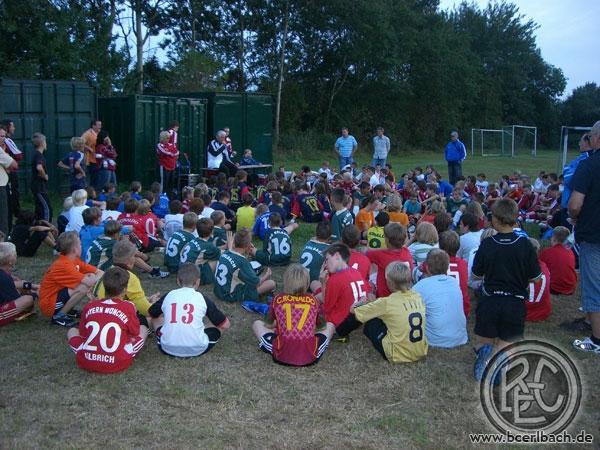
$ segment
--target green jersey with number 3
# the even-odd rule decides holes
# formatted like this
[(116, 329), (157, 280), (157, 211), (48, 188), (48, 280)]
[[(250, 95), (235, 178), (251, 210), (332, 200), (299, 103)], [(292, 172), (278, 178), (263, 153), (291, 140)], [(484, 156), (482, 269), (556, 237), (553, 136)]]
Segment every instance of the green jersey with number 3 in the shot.
[(211, 261), (215, 261), (219, 259), (221, 252), (212, 242), (199, 238), (194, 238), (185, 245), (181, 252), (180, 259), (181, 264), (189, 262), (199, 266), (203, 265)]
[(227, 301), (242, 301), (247, 299), (254, 300), (259, 299), (256, 290), (260, 280), (253, 269), (250, 262), (242, 255), (236, 252), (227, 250), (221, 254), (215, 272), (214, 293), (219, 299)]
[(179, 230), (174, 233), (168, 241), (165, 249), (164, 258), (164, 265), (169, 268), (170, 271), (177, 271), (180, 264), (180, 258), (181, 252), (187, 243), (194, 239), (194, 235), (187, 231), (183, 230)]
[(94, 240), (88, 249), (85, 258), (85, 262), (94, 266), (101, 270), (105, 271), (112, 266), (112, 250), (116, 241), (106, 237), (101, 237)]
[(331, 223), (331, 229), (332, 233), (331, 238), (333, 241), (341, 239), (343, 229), (347, 226), (353, 224), (354, 220), (352, 214), (345, 208), (332, 214)]
[(309, 240), (306, 244), (301, 253), (299, 262), (307, 269), (309, 270), (311, 282), (315, 280), (318, 280), (323, 262), (323, 252), (329, 247), (328, 243), (316, 241), (317, 240)]

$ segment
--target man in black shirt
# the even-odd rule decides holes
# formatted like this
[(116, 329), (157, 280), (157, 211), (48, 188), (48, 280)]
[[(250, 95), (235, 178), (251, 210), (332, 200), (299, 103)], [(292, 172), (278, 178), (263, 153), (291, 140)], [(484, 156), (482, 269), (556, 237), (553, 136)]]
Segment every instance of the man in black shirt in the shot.
[(44, 155), (45, 150), (47, 149), (46, 138), (42, 133), (35, 133), (32, 138), (32, 142), (35, 149), (32, 160), (32, 172), (31, 189), (35, 202), (35, 211), (37, 220), (43, 220), (48, 222), (52, 222), (52, 210), (50, 201), (48, 197), (48, 191), (47, 187), (48, 181), (48, 174), (46, 168), (46, 161)]
[(525, 302), (528, 297), (528, 287), (530, 282), (540, 277), (541, 273), (536, 253), (528, 238), (522, 234), (516, 234), (513, 229), (518, 215), (518, 206), (513, 200), (505, 198), (495, 202), (492, 208), (492, 225), (498, 231), (496, 235), (483, 240), (475, 256), (472, 272), (476, 278), (483, 278), (481, 298), (477, 307), (475, 330), (477, 341), (475, 348), (477, 355), (474, 370), (474, 377), (480, 382), (488, 362), (493, 355), (494, 345), (498, 351), (523, 336), (526, 312)]
[(583, 351), (593, 352), (600, 355), (600, 273), (597, 269), (600, 265), (600, 216), (598, 212), (600, 208), (600, 148), (600, 120), (593, 125), (589, 134), (591, 150), (591, 156), (579, 164), (572, 180), (572, 191), (568, 206), (569, 215), (575, 223), (575, 239), (580, 247), (579, 260), (581, 287), (581, 302), (583, 311), (588, 315), (592, 328), (592, 335), (583, 339), (578, 339), (573, 342), (574, 347)]

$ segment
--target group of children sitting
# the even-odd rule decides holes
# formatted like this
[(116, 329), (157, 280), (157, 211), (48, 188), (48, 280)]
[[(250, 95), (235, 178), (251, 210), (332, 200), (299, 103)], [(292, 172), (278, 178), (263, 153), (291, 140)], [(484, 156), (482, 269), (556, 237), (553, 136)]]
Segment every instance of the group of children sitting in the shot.
[[(29, 314), (39, 297), (39, 310), (55, 324), (70, 328), (68, 336), (80, 367), (91, 371), (114, 372), (127, 368), (152, 329), (161, 352), (178, 357), (198, 356), (211, 349), (231, 324), (215, 303), (197, 290), (199, 285), (213, 285), (214, 296), (220, 301), (241, 303), (244, 309), (266, 315), (252, 326), (261, 348), (281, 364), (301, 366), (317, 363), (332, 339), (346, 343), (351, 332), (360, 327), (382, 357), (392, 362), (417, 361), (425, 356), (429, 347), (451, 348), (468, 343), (467, 323), (473, 294), (479, 299), (475, 326), (477, 358), (474, 375), (479, 380), (492, 353), (523, 335), (524, 321), (545, 320), (551, 313), (550, 293), (571, 295), (577, 284), (574, 253), (566, 245), (571, 232), (563, 226), (554, 227), (550, 247), (539, 252), (540, 244), (526, 235), (518, 220), (523, 219), (523, 199), (530, 195), (529, 184), (509, 179), (505, 192), (470, 177), (448, 189), (433, 168), (411, 170), (397, 184), (391, 169), (368, 168), (356, 173), (350, 168), (342, 174), (316, 173), (307, 168), (289, 177), (284, 168), (259, 183), (241, 170), (229, 181), (221, 175), (182, 192), (182, 200), (169, 200), (156, 182), (146, 194), (135, 181), (128, 192), (117, 196), (110, 184), (99, 197), (92, 190), (76, 189), (66, 201), (57, 225), (36, 222), (25, 215), (6, 243), (0, 243), (0, 326)], [(43, 242), (59, 253), (38, 285), (10, 274), (18, 256), (32, 256)], [(163, 278), (175, 273), (179, 288), (164, 295), (146, 296), (136, 271)], [(315, 223), (314, 236), (303, 245), (298, 263), (292, 263), (293, 234), (299, 221)], [(286, 266), (280, 292), (272, 278), (271, 266)], [(163, 251), (163, 267), (149, 265), (151, 253)], [(386, 174), (373, 186), (373, 176)]]

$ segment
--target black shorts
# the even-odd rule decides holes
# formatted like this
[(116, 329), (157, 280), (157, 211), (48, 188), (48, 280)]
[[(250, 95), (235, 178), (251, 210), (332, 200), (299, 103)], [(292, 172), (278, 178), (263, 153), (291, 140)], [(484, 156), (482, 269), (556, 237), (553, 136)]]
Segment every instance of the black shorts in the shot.
[(476, 335), (487, 338), (498, 338), (507, 342), (513, 342), (523, 337), (525, 324), (526, 308), (524, 300), (509, 296), (496, 296), (482, 296), (478, 303), (476, 311), (476, 321), (474, 331)]
[[(309, 366), (315, 364), (321, 359), (321, 357), (327, 348), (328, 348), (329, 342), (325, 334), (319, 333), (315, 333), (315, 337), (317, 338), (317, 352), (316, 359), (311, 363), (306, 365)], [(266, 353), (273, 355), (272, 351), (273, 349), (273, 341), (277, 335), (273, 332), (269, 332), (262, 335), (259, 344), (259, 348)], [(288, 366), (289, 364), (284, 363), (278, 360), (273, 356), (274, 361), (279, 364)]]
[(60, 290), (57, 295), (54, 312), (55, 314), (59, 312), (64, 306), (68, 301), (70, 299), (69, 290), (69, 289), (65, 287)]
[[(200, 356), (205, 354), (213, 348), (221, 337), (221, 333), (220, 330), (214, 327), (208, 327), (204, 329), (204, 333), (208, 336), (209, 342), (207, 347), (204, 352), (197, 356)], [(162, 326), (155, 329), (155, 334), (159, 350), (164, 354), (171, 357), (178, 358), (190, 358), (196, 356), (185, 357), (179, 357), (168, 353), (163, 350), (160, 343), (160, 339), (162, 335), (161, 330)]]
[(148, 253), (152, 252), (156, 248), (160, 247), (160, 241), (154, 237), (150, 236), (148, 238), (148, 244), (145, 248), (144, 246), (141, 251), (144, 253)]
[(48, 235), (48, 231), (35, 231), (23, 242), (14, 243), (17, 249), (17, 255), (25, 257), (33, 257), (36, 253), (39, 248)]

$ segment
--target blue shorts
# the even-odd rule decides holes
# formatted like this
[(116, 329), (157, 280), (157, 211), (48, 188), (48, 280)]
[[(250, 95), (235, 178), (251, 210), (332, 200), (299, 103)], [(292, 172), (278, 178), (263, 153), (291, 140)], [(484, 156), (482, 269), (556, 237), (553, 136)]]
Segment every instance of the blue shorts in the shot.
[(589, 313), (600, 313), (600, 273), (597, 271), (600, 266), (600, 244), (593, 244), (584, 242), (580, 244), (579, 262), (581, 289), (581, 303), (583, 311)]

